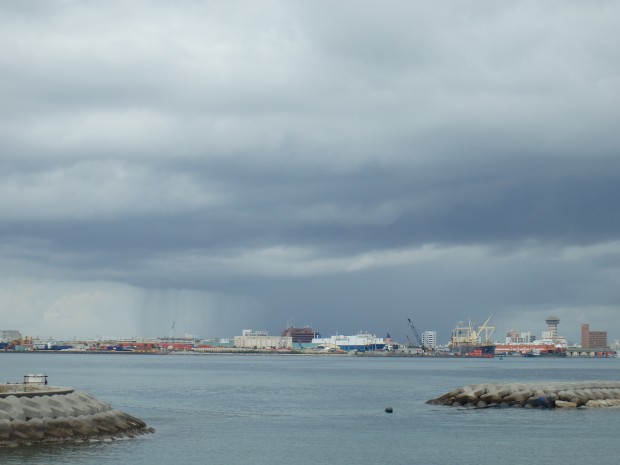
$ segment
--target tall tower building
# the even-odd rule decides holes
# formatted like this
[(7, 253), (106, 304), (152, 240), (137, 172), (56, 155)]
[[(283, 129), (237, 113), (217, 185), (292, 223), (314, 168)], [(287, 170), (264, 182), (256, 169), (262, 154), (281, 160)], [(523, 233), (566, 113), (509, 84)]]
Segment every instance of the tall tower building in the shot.
[(589, 324), (581, 324), (581, 344), (582, 348), (588, 348), (590, 347), (589, 334)]
[(559, 322), (560, 324), (560, 319), (556, 316), (550, 316), (545, 320), (548, 327), (548, 333), (550, 334), (551, 338), (554, 342), (557, 338), (557, 329)]

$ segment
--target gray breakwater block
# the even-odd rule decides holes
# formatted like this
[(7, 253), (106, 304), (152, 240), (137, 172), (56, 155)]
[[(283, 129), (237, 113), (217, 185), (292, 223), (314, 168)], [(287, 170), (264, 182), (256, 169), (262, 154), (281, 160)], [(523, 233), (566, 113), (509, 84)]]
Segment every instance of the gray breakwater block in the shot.
[(477, 408), (500, 407), (514, 407), (535, 408), (620, 407), (620, 382), (612, 381), (583, 381), (579, 382), (518, 383), (507, 383), (503, 384), (493, 383), (469, 385), (451, 391), (437, 398), (427, 401), (427, 404)]
[(0, 446), (16, 446), (24, 444), (85, 441), (128, 438), (153, 432), (144, 422), (105, 403), (84, 392), (64, 387), (18, 385), (0, 385)]

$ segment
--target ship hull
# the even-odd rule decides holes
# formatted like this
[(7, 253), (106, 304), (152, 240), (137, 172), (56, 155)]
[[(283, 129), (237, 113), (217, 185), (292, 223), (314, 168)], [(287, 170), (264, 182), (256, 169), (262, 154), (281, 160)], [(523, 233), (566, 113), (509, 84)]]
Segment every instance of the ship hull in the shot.
[(366, 345), (349, 345), (339, 344), (338, 347), (341, 350), (349, 352), (350, 351), (364, 352), (368, 351), (383, 350), (385, 349), (385, 343), (376, 343), (378, 344)]
[(455, 355), (460, 356), (471, 358), (493, 358), (495, 354), (496, 345), (471, 345), (469, 346), (460, 346), (457, 348), (455, 348)]
[(552, 356), (561, 357), (566, 356), (566, 350), (553, 344), (540, 344), (528, 343), (526, 344), (498, 344), (496, 348), (496, 355), (512, 355), (529, 357), (548, 356)]

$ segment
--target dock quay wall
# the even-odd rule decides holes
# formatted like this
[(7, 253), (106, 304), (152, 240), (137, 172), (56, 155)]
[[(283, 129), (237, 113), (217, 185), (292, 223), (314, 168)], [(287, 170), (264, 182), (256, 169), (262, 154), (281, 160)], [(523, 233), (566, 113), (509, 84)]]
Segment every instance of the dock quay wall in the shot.
[(577, 382), (521, 383), (511, 383), (503, 384), (493, 383), (468, 385), (449, 392), (437, 398), (428, 400), (426, 404), (476, 408), (504, 407), (543, 408), (573, 408), (620, 407), (620, 382), (612, 381), (582, 381)]
[(23, 385), (19, 384), (0, 385), (0, 448), (4, 446), (15, 446), (39, 443), (72, 442), (119, 439), (154, 432), (144, 422), (105, 403), (84, 392), (64, 387)]

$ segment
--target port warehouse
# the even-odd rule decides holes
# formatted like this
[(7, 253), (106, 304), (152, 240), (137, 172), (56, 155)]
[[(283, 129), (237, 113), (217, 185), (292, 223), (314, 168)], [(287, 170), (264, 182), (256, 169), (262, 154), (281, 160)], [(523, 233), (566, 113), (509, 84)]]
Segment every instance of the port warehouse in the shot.
[(234, 336), (234, 346), (238, 348), (265, 349), (290, 349), (293, 345), (293, 338), (289, 336), (275, 336), (253, 335)]

